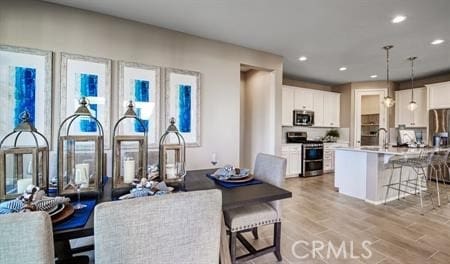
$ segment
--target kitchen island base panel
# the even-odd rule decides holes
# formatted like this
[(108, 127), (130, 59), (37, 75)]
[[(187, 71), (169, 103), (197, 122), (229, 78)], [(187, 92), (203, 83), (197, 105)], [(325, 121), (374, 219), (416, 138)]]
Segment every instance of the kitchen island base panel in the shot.
[[(369, 203), (377, 205), (384, 204), (387, 187), (392, 170), (392, 165), (388, 162), (393, 155), (389, 153), (388, 154), (382, 153), (358, 151), (354, 151), (335, 149), (335, 187), (338, 188), (340, 193), (353, 197), (361, 199)], [(407, 167), (403, 167), (402, 176), (402, 181), (409, 179), (415, 179), (417, 176), (413, 168)], [(390, 190), (386, 201), (390, 201), (409, 196), (409, 194), (400, 192), (400, 197), (397, 190)], [(400, 176), (400, 169), (395, 169), (392, 178), (392, 183), (398, 183)], [(414, 192), (411, 186), (408, 192)], [(426, 191), (425, 186), (421, 190)]]

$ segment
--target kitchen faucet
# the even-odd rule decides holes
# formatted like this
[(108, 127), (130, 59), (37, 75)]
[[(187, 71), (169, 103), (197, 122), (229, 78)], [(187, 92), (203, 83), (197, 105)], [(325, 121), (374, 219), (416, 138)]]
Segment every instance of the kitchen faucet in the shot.
[(384, 144), (383, 145), (385, 149), (388, 149), (389, 145), (388, 141), (389, 135), (389, 133), (387, 129), (385, 128), (378, 128), (376, 131), (376, 135), (380, 136), (379, 135), (379, 132), (382, 131), (386, 132), (384, 134), (384, 141), (383, 139)]

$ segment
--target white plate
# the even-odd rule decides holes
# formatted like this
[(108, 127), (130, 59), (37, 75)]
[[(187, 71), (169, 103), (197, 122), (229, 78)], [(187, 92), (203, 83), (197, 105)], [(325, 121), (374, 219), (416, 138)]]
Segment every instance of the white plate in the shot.
[(220, 168), (214, 172), (211, 176), (221, 179), (222, 178), (234, 179), (234, 180), (238, 179), (242, 179), (247, 177), (251, 174), (249, 174), (250, 170), (248, 169), (242, 168), (239, 175), (235, 175), (233, 170), (232, 174), (233, 173), (230, 177), (225, 176), (227, 175), (227, 173), (224, 168)]
[(49, 214), (51, 216), (55, 215), (57, 214), (64, 210), (65, 206), (65, 204), (62, 204), (58, 205), (56, 210), (50, 213), (49, 211)]

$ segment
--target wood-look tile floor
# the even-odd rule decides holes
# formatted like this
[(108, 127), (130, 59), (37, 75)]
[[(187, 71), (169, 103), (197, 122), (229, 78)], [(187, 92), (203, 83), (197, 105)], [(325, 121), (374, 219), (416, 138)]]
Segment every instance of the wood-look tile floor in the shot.
[[(334, 178), (332, 174), (327, 174), (322, 176), (309, 178), (293, 178), (286, 180), (285, 187), (293, 192), (293, 197), (282, 202), (283, 213), (282, 222), (282, 249), (283, 263), (410, 263), (450, 263), (450, 206), (445, 195), (441, 195), (442, 204), (440, 208), (432, 209), (430, 197), (426, 197), (424, 214), (422, 216), (418, 206), (418, 197), (414, 196), (391, 202), (386, 205), (372, 205), (361, 200), (352, 198), (334, 191)], [(260, 228), (260, 237), (257, 241), (253, 239), (250, 233), (244, 235), (255, 245), (261, 248), (269, 245), (272, 241), (272, 226)], [(277, 263), (276, 259), (272, 253), (247, 262), (252, 264)], [(340, 253), (338, 251), (343, 242), (345, 246)], [(245, 253), (240, 245), (238, 254)], [(312, 253), (314, 245), (316, 249), (314, 258)], [(367, 256), (370, 250), (371, 258), (362, 258)], [(319, 251), (322, 242), (325, 247)], [(333, 249), (340, 254), (333, 254)], [(365, 241), (366, 245), (361, 245)], [(331, 254), (327, 255), (328, 250)]]

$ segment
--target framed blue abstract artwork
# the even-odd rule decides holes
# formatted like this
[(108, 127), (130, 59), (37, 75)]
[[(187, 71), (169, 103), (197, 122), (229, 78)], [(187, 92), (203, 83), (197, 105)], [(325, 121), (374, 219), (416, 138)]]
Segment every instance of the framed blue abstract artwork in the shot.
[(176, 120), (176, 125), (186, 141), (186, 145), (193, 147), (200, 146), (200, 73), (198, 72), (177, 69), (167, 68), (165, 72), (165, 99), (166, 103), (165, 116), (165, 124), (168, 125), (168, 120), (173, 116)]
[[(111, 98), (111, 60), (107, 59), (80, 55), (65, 53), (61, 53), (61, 120), (75, 112), (79, 105), (79, 101), (81, 97), (86, 97), (91, 114), (98, 119), (104, 129), (104, 138), (105, 148), (110, 148), (110, 112), (111, 106), (110, 102)], [(81, 134), (98, 134), (96, 124), (93, 120), (80, 118), (75, 121), (72, 125), (74, 133)]]
[(43, 50), (28, 48), (0, 45), (0, 104), (2, 108), (0, 112), (0, 138), (13, 130), (20, 122), (20, 114), (26, 110), (30, 113), (32, 123), (51, 143), (51, 132), (52, 80), (52, 52)]
[(119, 107), (118, 118), (122, 116), (126, 110), (129, 101), (132, 100), (135, 106), (135, 112), (143, 121), (145, 128), (137, 121), (135, 120), (124, 120), (132, 123), (122, 126), (121, 133), (128, 134), (141, 134), (146, 129), (148, 132), (148, 147), (153, 148), (158, 147), (160, 124), (160, 67), (142, 64), (138, 63), (119, 61), (119, 90), (118, 103)]

